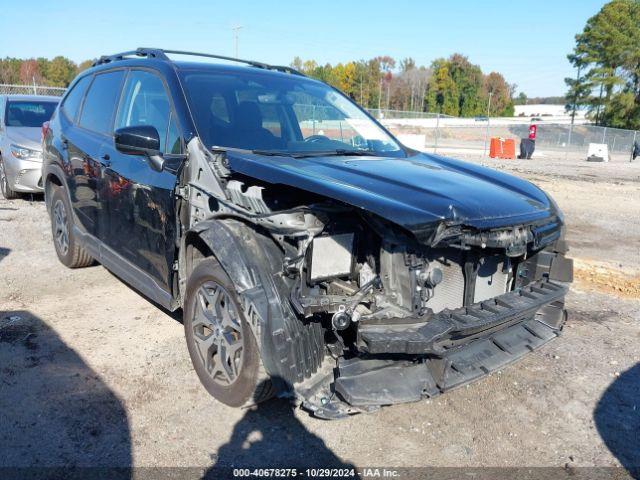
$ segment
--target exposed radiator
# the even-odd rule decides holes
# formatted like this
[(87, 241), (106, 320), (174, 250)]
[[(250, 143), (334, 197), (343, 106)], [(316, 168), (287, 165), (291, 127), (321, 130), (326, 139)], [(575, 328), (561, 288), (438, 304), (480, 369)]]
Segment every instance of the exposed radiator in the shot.
[[(464, 304), (465, 279), (462, 266), (457, 259), (448, 259), (442, 257), (429, 260), (432, 265), (442, 270), (442, 282), (435, 287), (433, 296), (426, 305), (436, 313), (448, 308), (449, 309), (461, 308)], [(504, 294), (507, 290), (508, 272), (503, 272), (503, 263), (501, 257), (485, 257), (478, 270), (473, 298), (474, 303)]]
[(501, 257), (485, 257), (478, 270), (475, 287), (473, 303), (476, 303), (506, 293), (507, 289), (508, 273), (503, 271), (503, 263)]
[(429, 299), (426, 305), (433, 310), (434, 313), (440, 312), (446, 308), (453, 309), (462, 307), (464, 302), (464, 291), (465, 281), (462, 266), (455, 260), (450, 259), (440, 258), (431, 260), (431, 264), (442, 271), (442, 282), (435, 287), (433, 297)]

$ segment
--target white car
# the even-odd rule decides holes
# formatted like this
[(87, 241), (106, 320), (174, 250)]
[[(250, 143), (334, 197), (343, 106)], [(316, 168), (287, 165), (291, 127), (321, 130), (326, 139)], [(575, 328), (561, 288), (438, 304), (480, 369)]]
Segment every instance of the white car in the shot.
[(5, 95), (0, 97), (0, 189), (6, 199), (15, 198), (19, 192), (30, 193), (39, 193), (43, 191), (41, 174), (42, 158), (41, 133), (42, 124), (50, 119), (58, 104), (60, 99), (56, 97), (33, 95)]

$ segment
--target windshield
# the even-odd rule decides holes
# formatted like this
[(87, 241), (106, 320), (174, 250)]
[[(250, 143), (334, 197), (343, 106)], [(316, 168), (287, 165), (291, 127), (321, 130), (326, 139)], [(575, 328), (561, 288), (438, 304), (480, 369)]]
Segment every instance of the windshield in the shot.
[(327, 85), (295, 75), (275, 75), (250, 72), (227, 72), (223, 73), (185, 70), (180, 73), (198, 132), (204, 143), (210, 147), (232, 147), (275, 154), (352, 154), (359, 152), (384, 156), (405, 156), (398, 143), (347, 98)]
[(11, 127), (42, 127), (43, 123), (49, 121), (57, 105), (57, 102), (45, 101), (10, 101), (7, 103), (6, 116), (6, 126)]

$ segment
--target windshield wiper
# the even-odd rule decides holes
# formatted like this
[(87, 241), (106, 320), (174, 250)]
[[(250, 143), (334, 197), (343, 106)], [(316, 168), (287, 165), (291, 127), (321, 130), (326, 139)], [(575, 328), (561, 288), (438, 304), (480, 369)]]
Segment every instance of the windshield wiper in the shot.
[(255, 150), (251, 150), (251, 153), (259, 155), (270, 156), (289, 156), (293, 155), (290, 152), (273, 150), (265, 150), (253, 149)]
[(321, 151), (311, 151), (307, 152), (301, 151), (295, 152), (291, 152), (272, 150), (252, 150), (252, 153), (260, 155), (277, 156), (288, 156), (294, 158), (325, 157), (323, 156), (378, 156), (376, 152), (365, 150), (357, 150), (335, 149), (337, 150)]

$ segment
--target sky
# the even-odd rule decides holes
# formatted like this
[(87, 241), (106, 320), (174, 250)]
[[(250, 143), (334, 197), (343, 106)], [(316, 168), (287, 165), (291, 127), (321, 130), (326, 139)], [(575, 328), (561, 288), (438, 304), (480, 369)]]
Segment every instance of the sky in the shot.
[(275, 64), (289, 64), (294, 56), (316, 60), (319, 64), (344, 62), (386, 55), (399, 59), (412, 56), (418, 65), (428, 65), (436, 58), (462, 52), (485, 72), (498, 71), (530, 97), (562, 95), (566, 89), (563, 78), (576, 75), (566, 58), (574, 46), (574, 36), (582, 30), (587, 19), (596, 13), (605, 2), (593, 0), (465, 0), (435, 1), (379, 0), (357, 1), (310, 0), (228, 1), (103, 0), (96, 2), (89, 0), (1, 0), (0, 32), (0, 57), (8, 56), (21, 58), (65, 56), (77, 62), (143, 46), (234, 55), (234, 37), (232, 27), (241, 26), (237, 36), (239, 57)]

